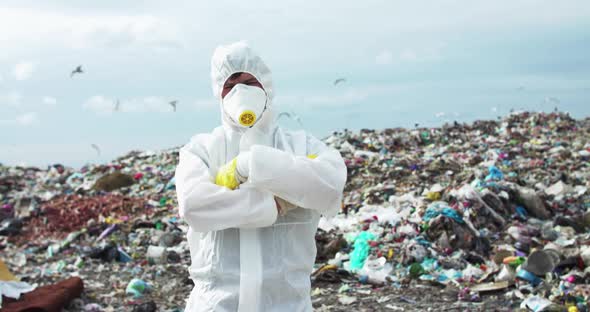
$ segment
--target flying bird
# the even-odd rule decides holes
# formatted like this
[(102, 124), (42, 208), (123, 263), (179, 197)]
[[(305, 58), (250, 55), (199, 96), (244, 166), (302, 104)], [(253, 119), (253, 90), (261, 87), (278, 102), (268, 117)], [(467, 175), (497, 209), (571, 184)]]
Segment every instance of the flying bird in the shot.
[(298, 123), (302, 126), (302, 122), (300, 116), (299, 116), (293, 112), (289, 113), (290, 112), (282, 112), (277, 116), (277, 120), (281, 118), (283, 116), (285, 116), (292, 120), (296, 121)]
[(101, 152), (99, 147), (95, 144), (91, 144), (91, 147), (96, 150), (96, 151), (99, 157), (101, 154)]
[(338, 85), (340, 83), (346, 82), (346, 79), (344, 78), (339, 78), (337, 79), (333, 82), (334, 87), (335, 86)]
[(120, 109), (120, 102), (118, 98), (116, 101), (116, 102), (114, 110), (117, 111), (121, 110)]
[(82, 69), (82, 65), (78, 65), (80, 66), (77, 66), (75, 70), (72, 71), (70, 76), (71, 78), (76, 74), (81, 74), (85, 72)]
[(170, 101), (169, 103), (172, 107), (174, 112), (176, 112), (176, 105), (178, 101), (179, 100), (172, 100), (174, 101)]

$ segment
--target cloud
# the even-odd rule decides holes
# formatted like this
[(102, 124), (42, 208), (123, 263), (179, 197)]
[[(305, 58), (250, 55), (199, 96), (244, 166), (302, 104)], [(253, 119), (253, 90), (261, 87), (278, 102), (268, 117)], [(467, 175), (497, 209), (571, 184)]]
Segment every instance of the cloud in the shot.
[[(0, 11), (0, 42), (3, 41), (15, 43), (30, 42), (32, 38), (42, 38), (35, 43), (41, 44), (46, 43), (53, 45), (61, 44), (65, 47), (78, 49), (93, 48), (133, 47), (144, 48), (169, 49), (183, 46), (184, 38), (182, 29), (175, 20), (158, 17), (149, 14), (135, 15), (107, 14), (103, 12), (98, 14), (90, 12), (84, 13), (69, 14), (56, 11), (18, 8), (7, 8)], [(36, 25), (45, 25), (40, 28)]]
[[(162, 113), (173, 112), (172, 106), (168, 103), (172, 100), (167, 98), (156, 96), (150, 96), (141, 98), (137, 98), (119, 101), (119, 108), (117, 112), (115, 110), (117, 99), (109, 98), (99, 95), (90, 98), (83, 104), (83, 108), (99, 114), (126, 113), (160, 112)], [(181, 107), (182, 102), (179, 101), (178, 107)]]
[(375, 60), (377, 65), (388, 65), (392, 63), (393, 61), (393, 54), (390, 52), (392, 51), (384, 50), (377, 55)]
[[(182, 46), (182, 42), (180, 31), (177, 27), (165, 20), (149, 15), (143, 16), (132, 16), (114, 17), (110, 16), (104, 17), (91, 17), (94, 22), (91, 27), (86, 26), (78, 27), (71, 29), (72, 45), (77, 48), (86, 48), (95, 46), (112, 47), (138, 46), (143, 47), (153, 47), (161, 49), (168, 49)], [(76, 25), (83, 21), (75, 21)]]
[(34, 70), (35, 65), (31, 62), (20, 62), (14, 66), (13, 73), (15, 79), (20, 81), (23, 80), (29, 79), (31, 77)]
[(444, 112), (439, 112), (435, 114), (435, 117), (440, 118), (446, 116), (446, 113)]
[(138, 99), (132, 99), (128, 101), (121, 102), (121, 111), (124, 112), (173, 112), (172, 108), (169, 103), (171, 101), (162, 97), (151, 96)]
[(22, 126), (27, 126), (38, 122), (37, 114), (34, 112), (30, 112), (16, 117), (15, 119), (16, 123)]
[(33, 112), (28, 112), (17, 116), (13, 119), (4, 120), (0, 120), (0, 125), (12, 125), (25, 126), (29, 126), (38, 122), (38, 120), (37, 113)]
[(53, 97), (48, 96), (44, 96), (42, 102), (43, 100), (43, 103), (50, 107), (55, 107), (57, 103), (57, 99)]
[(408, 49), (403, 51), (399, 54), (399, 59), (403, 61), (414, 61), (418, 60), (418, 56), (416, 52)]
[(17, 92), (13, 92), (4, 95), (0, 95), (0, 106), (9, 106), (16, 107), (20, 105), (22, 98), (22, 96)]
[(99, 96), (94, 96), (90, 98), (83, 104), (83, 108), (101, 114), (109, 114), (113, 112), (115, 107), (115, 103), (112, 99), (108, 99), (103, 96), (97, 95)]

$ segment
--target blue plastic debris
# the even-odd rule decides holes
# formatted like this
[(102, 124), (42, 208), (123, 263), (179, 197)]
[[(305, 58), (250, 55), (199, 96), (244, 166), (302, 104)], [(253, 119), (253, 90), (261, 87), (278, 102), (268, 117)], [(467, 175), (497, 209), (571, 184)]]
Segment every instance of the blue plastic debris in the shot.
[(516, 212), (518, 215), (520, 217), (524, 219), (528, 218), (527, 217), (527, 214), (526, 209), (522, 206), (517, 206), (516, 208)]
[(441, 215), (453, 219), (459, 223), (464, 223), (462, 216), (455, 210), (449, 207), (443, 202), (435, 202), (430, 205), (427, 209), (422, 219), (427, 222)]
[(126, 263), (126, 262), (130, 262), (133, 260), (132, 257), (119, 246), (118, 247), (118, 261)]
[(528, 282), (534, 287), (535, 287), (541, 283), (542, 281), (540, 278), (529, 272), (523, 269), (521, 269), (517, 272), (516, 277), (522, 280), (524, 280)]
[(493, 165), (492, 165), (488, 168), (489, 174), (486, 176), (485, 181), (496, 181), (503, 180), (504, 176), (500, 169)]
[(375, 235), (369, 232), (362, 232), (354, 239), (354, 250), (350, 254), (350, 270), (357, 270), (362, 268), (370, 250), (369, 241), (375, 239)]
[(144, 281), (140, 279), (132, 279), (129, 283), (126, 289), (126, 293), (132, 295), (136, 298), (143, 296), (145, 292), (149, 291), (152, 288), (149, 284)]

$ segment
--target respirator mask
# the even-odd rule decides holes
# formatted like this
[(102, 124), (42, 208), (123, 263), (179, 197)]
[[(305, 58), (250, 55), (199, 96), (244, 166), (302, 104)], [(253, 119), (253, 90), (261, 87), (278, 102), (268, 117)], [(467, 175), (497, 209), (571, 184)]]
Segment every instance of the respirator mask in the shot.
[(222, 100), (222, 107), (225, 113), (234, 124), (240, 127), (246, 128), (250, 128), (256, 124), (256, 122), (260, 120), (267, 107), (267, 94), (262, 88), (243, 84), (236, 84), (232, 89)]

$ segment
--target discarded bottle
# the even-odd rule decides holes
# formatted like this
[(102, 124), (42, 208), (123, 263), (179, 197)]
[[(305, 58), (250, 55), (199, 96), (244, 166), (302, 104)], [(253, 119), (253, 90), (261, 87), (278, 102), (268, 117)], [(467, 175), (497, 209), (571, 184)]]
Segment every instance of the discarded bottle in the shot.
[(146, 292), (151, 288), (149, 284), (144, 281), (140, 279), (132, 279), (129, 283), (126, 289), (126, 293), (132, 295), (137, 298), (143, 296), (145, 292)]
[(527, 260), (523, 257), (515, 256), (512, 256), (504, 258), (502, 263), (507, 264), (511, 266), (516, 267), (524, 263)]

